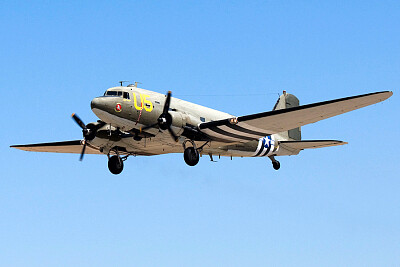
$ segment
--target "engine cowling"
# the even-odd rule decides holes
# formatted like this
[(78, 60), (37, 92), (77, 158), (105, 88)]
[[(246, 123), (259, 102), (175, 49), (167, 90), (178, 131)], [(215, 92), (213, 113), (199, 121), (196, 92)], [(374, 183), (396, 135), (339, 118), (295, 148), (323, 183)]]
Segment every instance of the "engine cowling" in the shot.
[(171, 126), (173, 126), (176, 134), (179, 135), (183, 132), (183, 127), (186, 123), (185, 114), (183, 114), (180, 112), (174, 111), (170, 111), (169, 114), (170, 114), (172, 119), (172, 123)]

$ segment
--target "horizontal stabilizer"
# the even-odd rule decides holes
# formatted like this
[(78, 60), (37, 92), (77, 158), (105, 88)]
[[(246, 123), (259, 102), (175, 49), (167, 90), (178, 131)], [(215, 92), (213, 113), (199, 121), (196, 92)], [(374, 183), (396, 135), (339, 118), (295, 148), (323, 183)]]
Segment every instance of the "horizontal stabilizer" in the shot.
[(291, 149), (297, 150), (310, 149), (328, 147), (333, 146), (344, 145), (348, 143), (346, 142), (334, 140), (303, 140), (301, 141), (279, 141), (279, 145), (282, 146), (287, 147)]

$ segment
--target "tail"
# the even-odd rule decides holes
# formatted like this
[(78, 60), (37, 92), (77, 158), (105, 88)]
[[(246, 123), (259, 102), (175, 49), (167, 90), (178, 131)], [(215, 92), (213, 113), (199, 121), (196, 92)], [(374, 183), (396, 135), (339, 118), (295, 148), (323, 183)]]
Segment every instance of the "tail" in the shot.
[[(273, 110), (277, 110), (289, 108), (296, 107), (300, 105), (299, 99), (295, 96), (291, 94), (286, 93), (286, 91), (283, 91), (283, 93), (279, 98), (276, 103), (273, 109)], [(301, 139), (301, 127), (298, 127), (278, 134), (287, 140), (291, 140), (300, 141)]]

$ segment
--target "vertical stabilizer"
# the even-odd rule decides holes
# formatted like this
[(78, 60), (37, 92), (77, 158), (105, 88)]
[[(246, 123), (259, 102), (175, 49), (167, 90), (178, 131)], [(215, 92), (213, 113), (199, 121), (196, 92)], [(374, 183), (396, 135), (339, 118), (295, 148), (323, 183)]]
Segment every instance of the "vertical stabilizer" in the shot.
[[(300, 105), (299, 100), (297, 97), (291, 94), (286, 93), (286, 91), (283, 91), (283, 93), (279, 98), (273, 109), (273, 110), (277, 110), (296, 107)], [(288, 140), (294, 140), (298, 141), (301, 140), (301, 127), (299, 127), (290, 130), (286, 132), (280, 133), (281, 136), (287, 137)]]

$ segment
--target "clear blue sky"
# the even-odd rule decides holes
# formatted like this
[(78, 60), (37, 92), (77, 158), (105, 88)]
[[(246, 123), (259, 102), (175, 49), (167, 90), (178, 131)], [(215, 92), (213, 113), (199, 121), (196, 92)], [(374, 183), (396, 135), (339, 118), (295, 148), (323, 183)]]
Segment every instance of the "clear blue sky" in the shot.
[[(400, 1), (220, 1), (34, 1), (3, 1), (0, 7), (0, 49), (2, 108), (0, 202), (0, 265), (7, 266), (342, 266), (398, 266), (400, 262), (400, 167), (399, 163), (400, 9)], [(86, 156), (82, 163), (77, 155), (31, 153), (10, 149), (8, 145), (15, 144), (81, 139), (81, 131), (69, 116), (75, 111), (86, 123), (97, 119), (90, 109), (91, 99), (102, 94), (105, 89), (116, 85), (119, 80), (141, 81), (144, 88), (160, 92), (171, 90), (175, 96), (234, 114), (241, 115), (270, 110), (282, 89), (295, 94), (303, 104), (383, 90), (394, 90), (394, 96), (385, 102), (304, 127), (303, 139), (336, 139), (350, 142), (347, 146), (306, 151), (297, 156), (280, 158), (282, 170), (273, 170), (270, 161), (263, 158), (223, 159), (213, 164), (204, 156), (196, 167), (187, 167), (181, 154), (131, 158), (125, 162), (125, 171), (117, 177), (108, 172), (106, 156)], [(266, 94), (262, 96), (242, 96), (245, 94)]]

